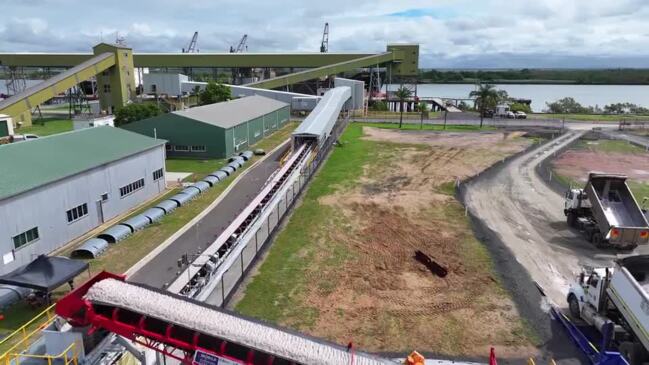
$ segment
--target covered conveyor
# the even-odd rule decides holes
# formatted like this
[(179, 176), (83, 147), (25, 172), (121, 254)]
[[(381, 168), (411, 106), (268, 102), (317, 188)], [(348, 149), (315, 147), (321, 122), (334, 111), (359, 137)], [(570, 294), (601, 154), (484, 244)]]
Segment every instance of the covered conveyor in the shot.
[(318, 146), (323, 143), (329, 136), (345, 104), (351, 97), (351, 88), (346, 86), (334, 88), (326, 92), (319, 103), (314, 109), (295, 130), (292, 134), (294, 148), (306, 142), (316, 142)]
[(387, 365), (396, 363), (365, 353), (359, 352), (247, 318), (228, 311), (144, 285), (124, 282), (124, 277), (102, 272), (69, 294), (58, 302), (55, 312), (76, 327), (90, 326), (95, 329), (107, 330), (189, 364), (195, 352), (199, 351), (236, 364), (326, 364)]

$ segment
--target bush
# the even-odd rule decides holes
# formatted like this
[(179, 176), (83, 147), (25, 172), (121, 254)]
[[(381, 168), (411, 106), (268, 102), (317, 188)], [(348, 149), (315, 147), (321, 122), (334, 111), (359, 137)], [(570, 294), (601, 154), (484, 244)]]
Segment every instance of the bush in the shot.
[(160, 110), (157, 105), (153, 104), (129, 104), (117, 110), (115, 114), (115, 118), (114, 123), (116, 127), (137, 121), (149, 118), (156, 116), (160, 114)]
[(532, 113), (532, 111), (530, 105), (522, 103), (512, 103), (510, 106), (510, 110), (514, 112), (516, 112), (521, 111), (530, 114), (528, 113)]
[(388, 106), (387, 102), (383, 101), (378, 101), (373, 103), (370, 109), (374, 111), (388, 111)]
[(199, 105), (206, 105), (226, 101), (231, 99), (231, 91), (229, 87), (222, 84), (222, 83), (210, 82), (206, 85), (204, 90), (199, 94)]
[(546, 103), (549, 112), (556, 114), (591, 114), (594, 110), (590, 107), (584, 107), (573, 98), (571, 97), (567, 97), (551, 103)]

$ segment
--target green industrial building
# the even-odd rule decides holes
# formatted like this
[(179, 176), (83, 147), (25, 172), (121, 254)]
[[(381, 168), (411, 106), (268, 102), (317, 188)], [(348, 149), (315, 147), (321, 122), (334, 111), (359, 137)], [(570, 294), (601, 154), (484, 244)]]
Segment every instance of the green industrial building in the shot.
[(187, 110), (174, 112), (127, 124), (120, 127), (128, 130), (149, 136), (167, 140), (166, 150), (168, 157), (223, 158), (247, 149), (253, 144), (280, 128), (289, 120), (290, 110), (289, 104), (265, 97), (255, 95), (229, 101), (191, 108)]

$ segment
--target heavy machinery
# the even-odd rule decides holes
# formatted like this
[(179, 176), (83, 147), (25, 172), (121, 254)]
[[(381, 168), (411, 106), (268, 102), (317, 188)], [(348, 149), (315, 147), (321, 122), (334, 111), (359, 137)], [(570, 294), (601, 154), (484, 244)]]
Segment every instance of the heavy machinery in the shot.
[(649, 359), (649, 297), (647, 291), (649, 287), (649, 255), (637, 255), (618, 260), (613, 268), (596, 268), (588, 269), (581, 273), (576, 283), (571, 286), (567, 299), (571, 315), (576, 318), (580, 318), (605, 335), (611, 323), (615, 324), (613, 333), (610, 339), (612, 344), (616, 345), (622, 355), (628, 360), (631, 365), (637, 365)]
[(610, 247), (625, 249), (631, 249), (649, 243), (649, 225), (626, 182), (627, 177), (623, 175), (608, 174), (591, 172), (584, 189), (571, 189), (565, 193), (564, 211), (568, 225), (581, 230), (589, 241), (599, 248)]
[(182, 51), (182, 53), (198, 53), (198, 49), (196, 48), (197, 44), (198, 33), (196, 30), (193, 35), (187, 48), (183, 48)]
[(320, 48), (320, 52), (323, 53), (327, 53), (328, 51), (329, 28), (329, 23), (325, 23), (322, 39)]

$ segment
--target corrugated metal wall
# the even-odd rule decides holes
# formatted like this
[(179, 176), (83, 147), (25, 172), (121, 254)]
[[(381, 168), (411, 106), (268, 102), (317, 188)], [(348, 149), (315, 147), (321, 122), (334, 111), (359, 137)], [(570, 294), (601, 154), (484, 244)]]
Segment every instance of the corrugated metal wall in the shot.
[[(9, 254), (14, 250), (15, 261), (7, 264), (0, 261), (0, 274), (5, 274), (14, 269), (30, 262), (39, 254), (47, 254), (101, 224), (102, 220), (106, 221), (160, 194), (165, 188), (164, 177), (156, 181), (153, 180), (153, 171), (164, 167), (164, 146), (159, 146), (151, 150), (134, 155), (112, 163), (27, 192), (0, 202), (0, 256)], [(39, 238), (31, 243), (16, 249), (11, 238), (34, 227), (38, 227)], [(123, 197), (120, 196), (119, 188), (142, 178), (146, 181), (143, 188)], [(66, 211), (86, 203), (88, 214), (68, 224)], [(108, 200), (100, 202), (103, 193), (108, 193)]]

